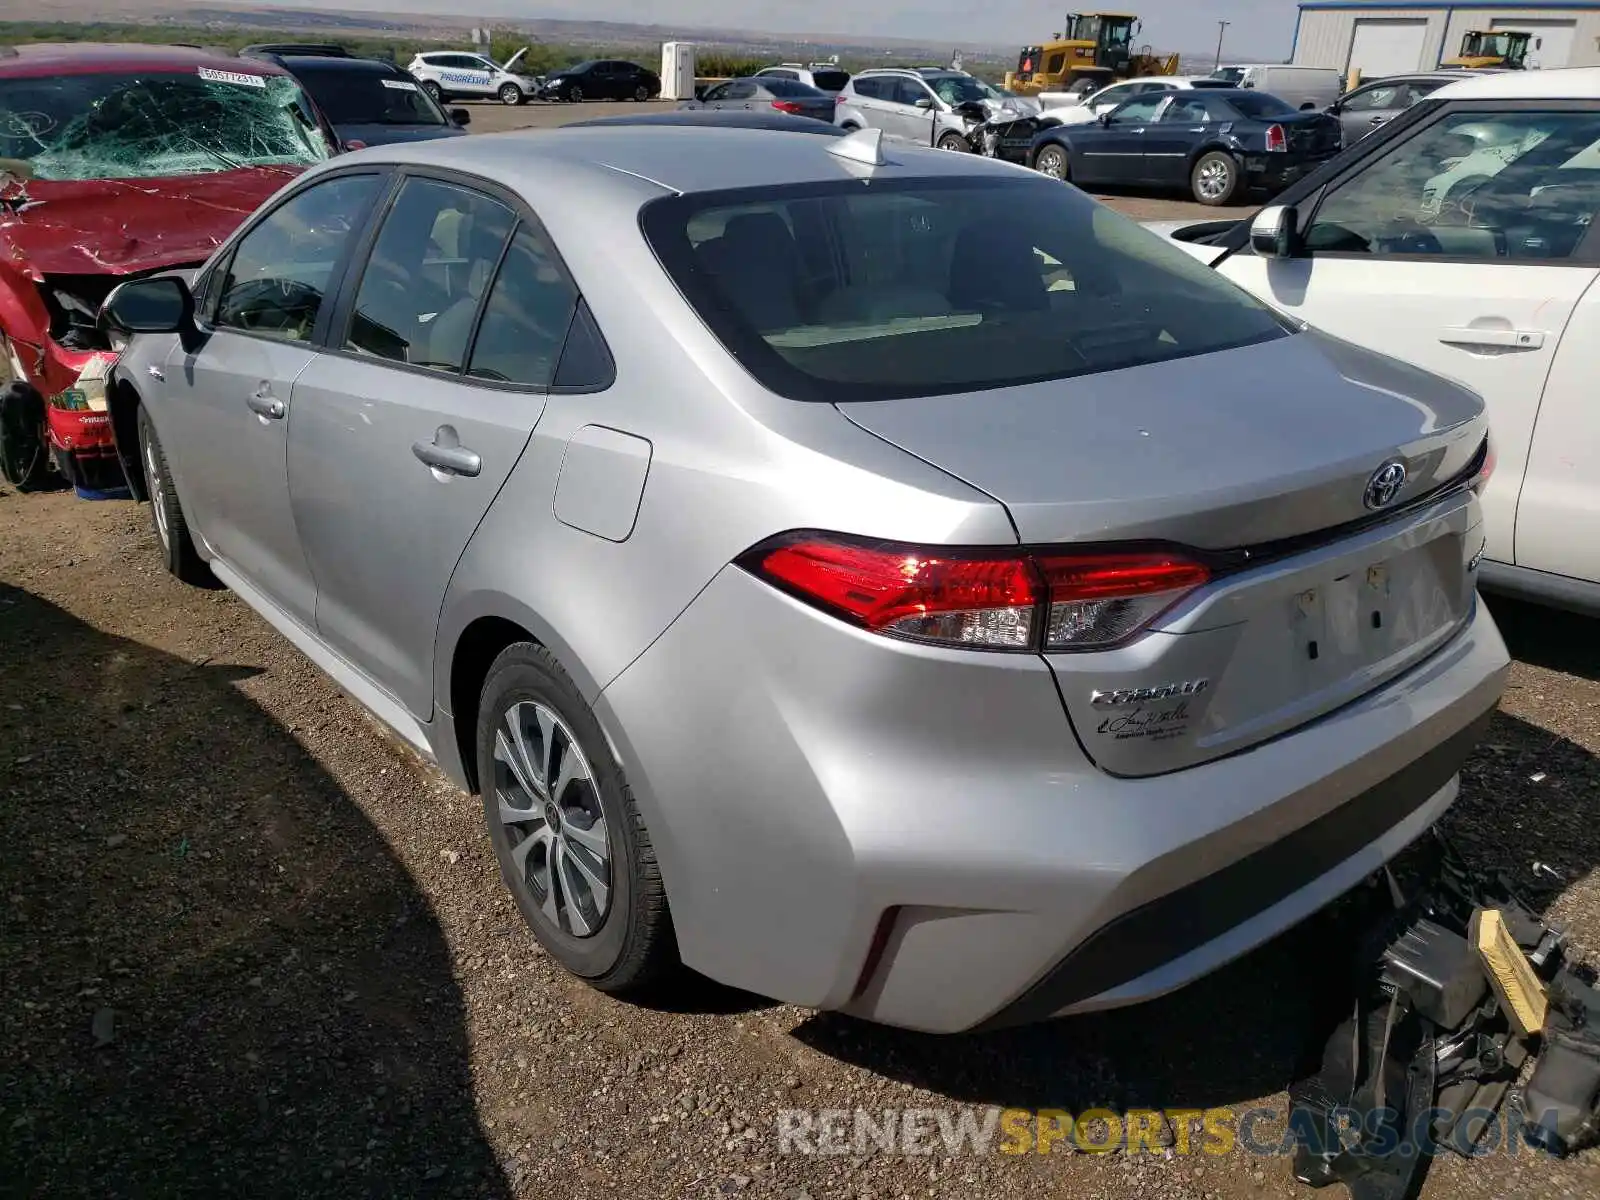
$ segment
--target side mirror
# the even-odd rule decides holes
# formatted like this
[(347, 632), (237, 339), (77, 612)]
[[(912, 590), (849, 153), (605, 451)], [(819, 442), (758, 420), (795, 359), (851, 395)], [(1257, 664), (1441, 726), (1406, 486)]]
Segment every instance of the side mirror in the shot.
[(1104, 126), (1108, 126), (1112, 123), (1113, 110), (1106, 110), (1098, 113), (1097, 118), (1100, 124)]
[(933, 108), (934, 102), (931, 97), (924, 96), (917, 99), (914, 103), (914, 107), (921, 110), (927, 110)]
[(450, 110), (448, 115), (453, 124), (459, 127), (467, 127), (471, 122), (471, 115), (469, 111), (463, 108), (458, 107)]
[(1266, 258), (1287, 258), (1291, 256), (1297, 225), (1297, 212), (1294, 207), (1273, 205), (1261, 209), (1252, 221), (1250, 238), (1253, 250), (1259, 256)]
[(127, 281), (114, 288), (103, 303), (99, 313), (99, 323), (103, 329), (120, 331), (125, 334), (149, 334), (178, 333), (186, 350), (192, 350), (198, 338), (193, 295), (183, 280), (174, 276), (158, 276)]

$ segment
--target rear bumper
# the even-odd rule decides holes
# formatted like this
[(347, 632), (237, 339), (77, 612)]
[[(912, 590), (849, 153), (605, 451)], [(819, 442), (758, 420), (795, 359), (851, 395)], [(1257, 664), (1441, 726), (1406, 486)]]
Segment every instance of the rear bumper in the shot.
[(1247, 185), (1279, 191), (1312, 173), (1336, 155), (1336, 150), (1313, 158), (1287, 158), (1282, 154), (1248, 154), (1243, 157)]
[(1191, 769), (1143, 779), (1116, 779), (1094, 768), (1079, 750), (1043, 659), (915, 648), (849, 629), (731, 568), (715, 579), (677, 623), (600, 695), (598, 710), (653, 835), (685, 961), (709, 976), (763, 995), (925, 1031), (952, 1032), (1136, 1002), (1179, 987), (1257, 946), (1336, 899), (1426, 830), (1456, 797), (1456, 773), (1504, 688), (1509, 656), (1485, 608), (1436, 654), (1382, 688), (1284, 737)]

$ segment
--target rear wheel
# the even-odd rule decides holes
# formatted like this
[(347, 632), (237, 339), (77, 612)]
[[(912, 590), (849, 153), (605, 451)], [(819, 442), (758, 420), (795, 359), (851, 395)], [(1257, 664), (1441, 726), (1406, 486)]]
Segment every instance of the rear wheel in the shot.
[(499, 98), (505, 106), (517, 106), (523, 103), (524, 95), (520, 87), (512, 83), (506, 83), (499, 89)]
[(640, 85), (634, 91), (633, 98), (635, 102), (646, 102), (649, 98), (649, 90), (644, 85)]
[(482, 690), (476, 741), (479, 779), (489, 834), (503, 879), (537, 938), (569, 971), (606, 992), (632, 992), (658, 980), (678, 963), (668, 904), (650, 838), (626, 781), (593, 712), (560, 664), (544, 648), (521, 642), (504, 650), (491, 667)]
[[(0, 478), (21, 492), (40, 490), (51, 483), (50, 458), (46, 441), (44, 403), (35, 389), (24, 381), (0, 379)], [(2, 363), (0, 370), (9, 375), (9, 363)]]
[(582, 88), (576, 84), (572, 84), (566, 89), (565, 98), (569, 103), (579, 103), (583, 101), (584, 97)]
[(217, 581), (195, 547), (158, 437), (147, 411), (141, 405), (138, 416), (139, 445), (146, 491), (151, 503), (153, 524), (165, 564), (169, 572), (184, 582), (195, 586), (216, 587)]
[(1237, 160), (1223, 151), (1209, 151), (1196, 161), (1191, 174), (1191, 189), (1196, 200), (1204, 206), (1222, 206), (1228, 204), (1239, 190), (1240, 172)]
[(1035, 159), (1034, 166), (1038, 172), (1054, 179), (1065, 181), (1068, 177), (1068, 166), (1066, 153), (1062, 146), (1051, 144), (1041, 148)]
[(967, 139), (958, 133), (952, 132), (946, 133), (939, 138), (936, 144), (938, 149), (951, 152), (971, 152), (972, 148)]

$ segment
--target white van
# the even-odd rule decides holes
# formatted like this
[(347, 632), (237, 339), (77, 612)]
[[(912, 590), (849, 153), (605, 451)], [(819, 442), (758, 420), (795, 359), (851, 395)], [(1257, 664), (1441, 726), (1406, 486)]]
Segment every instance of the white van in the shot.
[(1279, 64), (1237, 64), (1222, 67), (1212, 73), (1212, 78), (1226, 81), (1236, 87), (1256, 89), (1272, 94), (1302, 110), (1323, 110), (1333, 103), (1343, 91), (1344, 77), (1338, 69)]

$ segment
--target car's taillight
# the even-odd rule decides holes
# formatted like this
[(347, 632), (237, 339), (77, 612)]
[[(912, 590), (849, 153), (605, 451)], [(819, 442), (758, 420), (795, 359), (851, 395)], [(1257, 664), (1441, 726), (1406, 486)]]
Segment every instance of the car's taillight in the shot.
[(802, 112), (802, 106), (796, 102), (785, 100), (774, 100), (771, 104), (771, 108), (790, 114), (798, 114)]
[(1480, 496), (1490, 480), (1496, 467), (1497, 460), (1494, 445), (1492, 438), (1486, 438), (1483, 449), (1483, 457), (1478, 470), (1470, 481), (1469, 487)]
[(871, 631), (920, 642), (984, 650), (1054, 652), (1103, 649), (1132, 639), (1185, 595), (1211, 578), (1207, 567), (1174, 553), (1145, 551), (1076, 553), (1064, 550), (957, 549), (874, 542), (827, 534), (802, 533), (783, 536), (758, 546), (740, 559), (741, 566), (795, 597)]
[(846, 97), (842, 92), (834, 95), (834, 102), (836, 105), (840, 105), (846, 102)]
[(1267, 129), (1265, 137), (1266, 151), (1271, 152), (1287, 152), (1287, 138), (1284, 128), (1280, 125), (1272, 125)]

